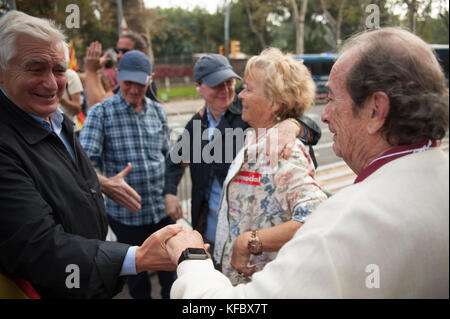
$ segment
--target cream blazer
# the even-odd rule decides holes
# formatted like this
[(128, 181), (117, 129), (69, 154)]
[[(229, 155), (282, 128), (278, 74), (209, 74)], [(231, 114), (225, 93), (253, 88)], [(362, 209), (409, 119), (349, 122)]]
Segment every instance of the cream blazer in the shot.
[(276, 259), (268, 264), (261, 272), (254, 274), (252, 282), (233, 287), (226, 277), (214, 269), (211, 260), (193, 261), (183, 261), (177, 269), (178, 277), (171, 290), (171, 298), (374, 298), (449, 298), (449, 159), (447, 154), (436, 147), (428, 151), (408, 155), (384, 165), (362, 182), (349, 186), (322, 203), (308, 221), (280, 251)]

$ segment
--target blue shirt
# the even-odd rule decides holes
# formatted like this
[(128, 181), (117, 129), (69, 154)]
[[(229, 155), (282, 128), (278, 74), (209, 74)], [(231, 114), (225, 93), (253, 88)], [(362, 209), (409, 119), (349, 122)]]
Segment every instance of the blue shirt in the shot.
[(165, 202), (163, 193), (165, 170), (165, 155), (168, 151), (168, 139), (169, 135), (166, 115), (161, 106), (157, 103), (145, 97), (143, 110), (138, 115), (132, 106), (119, 93), (95, 105), (89, 110), (80, 135), (80, 142), (88, 156), (93, 160), (100, 158), (103, 164), (104, 174), (107, 177), (115, 176), (125, 168), (129, 161), (133, 167), (124, 180), (143, 198), (141, 203), (142, 209), (138, 213), (130, 211), (106, 197), (106, 211), (114, 219), (124, 224), (136, 226), (155, 224), (167, 216), (165, 212)]
[[(215, 242), (215, 237), (217, 222), (218, 215), (217, 214), (221, 198), (222, 189), (222, 185), (219, 183), (218, 178), (214, 176), (212, 183), (206, 193), (209, 194), (209, 198), (208, 202), (209, 206), (209, 212), (207, 216), (206, 230), (204, 235), (208, 242), (213, 243)], [(217, 123), (209, 110), (209, 107), (206, 108), (206, 113), (208, 121), (208, 135), (210, 142), (213, 136), (214, 130), (218, 125), (224, 116), (225, 112), (222, 113), (219, 118)]]
[(27, 113), (38, 122), (49, 132), (54, 132), (61, 140), (66, 148), (72, 159), (74, 163), (76, 163), (75, 154), (67, 136), (66, 132), (62, 131), (63, 113), (60, 109), (57, 109), (56, 112), (52, 113), (49, 117), (53, 127), (53, 130), (48, 122), (41, 118), (32, 114)]

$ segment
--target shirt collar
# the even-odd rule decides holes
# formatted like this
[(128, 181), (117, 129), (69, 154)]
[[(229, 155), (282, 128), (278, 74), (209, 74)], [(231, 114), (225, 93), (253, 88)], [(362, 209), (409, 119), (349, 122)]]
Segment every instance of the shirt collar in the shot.
[[(47, 137), (51, 131), (44, 127), (42, 122), (46, 122), (43, 119), (32, 115), (24, 111), (11, 101), (6, 95), (2, 89), (0, 92), (0, 100), (2, 107), (7, 112), (8, 116), (8, 122), (11, 123), (20, 135), (30, 144), (35, 144)], [(57, 120), (59, 116), (57, 114), (53, 114), (52, 118), (53, 127), (58, 126), (59, 121)], [(63, 119), (62, 125), (70, 132), (71, 129)], [(54, 112), (61, 115), (62, 117), (62, 112)], [(47, 122), (48, 128), (49, 126)]]
[[(59, 134), (60, 133), (62, 129), (63, 115), (64, 114), (58, 107), (57, 110), (49, 116), (49, 117), (52, 122), (52, 123), (55, 133)], [(25, 112), (29, 115), (35, 120), (43, 127), (49, 132), (53, 131), (52, 130), (48, 122), (37, 116), (27, 112)], [(1, 92), (9, 99), (9, 98), (2, 88), (0, 87)]]
[(9, 99), (9, 98), (2, 88), (0, 86), (0, 90), (4, 95), (6, 97)]
[(208, 122), (210, 123), (210, 127), (212, 125), (217, 126), (218, 122), (219, 124), (220, 122), (224, 116), (226, 111), (223, 112), (219, 117), (218, 121), (216, 122), (209, 109), (209, 106), (206, 107), (206, 111)]
[(384, 153), (379, 157), (370, 163), (357, 177), (353, 183), (356, 184), (363, 181), (381, 167), (390, 162), (401, 157), (414, 153), (425, 151), (432, 147), (436, 147), (438, 143), (434, 140), (429, 140), (411, 145), (405, 145), (394, 147)]
[[(49, 115), (49, 118), (52, 124), (54, 132), (59, 135), (62, 129), (63, 115), (63, 113), (58, 107), (57, 110), (53, 113)], [(48, 132), (52, 132), (52, 129), (49, 123), (40, 117), (37, 116), (32, 114), (28, 113), (31, 117), (39, 123), (41, 124), (41, 126), (45, 128)]]

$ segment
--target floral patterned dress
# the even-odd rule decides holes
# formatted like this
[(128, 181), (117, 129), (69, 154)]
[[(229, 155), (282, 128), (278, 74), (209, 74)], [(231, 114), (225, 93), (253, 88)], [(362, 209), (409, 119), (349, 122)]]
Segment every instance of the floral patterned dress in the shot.
[[(226, 179), (223, 186), (222, 199), (219, 212), (214, 254), (215, 259), (220, 265), (222, 271), (231, 281), (233, 285), (251, 280), (243, 277), (230, 265), (235, 240), (243, 232), (268, 228), (293, 220), (304, 223), (309, 215), (326, 197), (314, 177), (315, 173), (312, 161), (302, 142), (297, 139), (292, 154), (288, 160), (280, 158), (275, 166), (270, 166), (265, 155), (266, 135), (257, 140), (255, 135), (253, 131), (247, 136), (246, 144), (238, 154), (231, 165)], [(250, 255), (249, 265), (254, 266), (259, 271), (269, 262), (276, 258), (277, 252), (263, 252), (260, 256)]]

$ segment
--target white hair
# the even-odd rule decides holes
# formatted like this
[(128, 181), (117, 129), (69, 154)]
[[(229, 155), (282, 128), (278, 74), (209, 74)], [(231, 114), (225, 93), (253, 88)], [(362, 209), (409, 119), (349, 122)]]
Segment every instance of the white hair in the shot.
[(70, 61), (70, 55), (69, 48), (66, 42), (65, 41), (61, 41), (62, 46), (64, 51), (65, 62), (68, 64)]
[(46, 19), (37, 18), (18, 11), (10, 11), (0, 19), (0, 68), (6, 70), (10, 59), (16, 55), (16, 39), (18, 35), (26, 35), (43, 40), (49, 43), (57, 43), (65, 40), (65, 36), (61, 30), (56, 26), (54, 22)]

